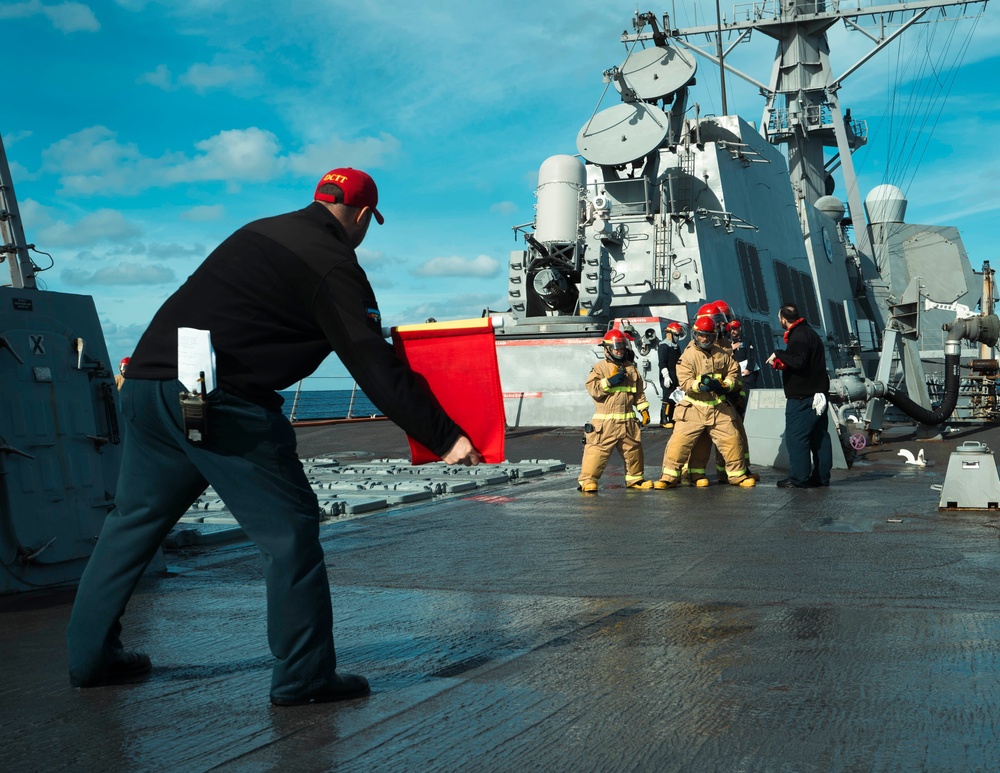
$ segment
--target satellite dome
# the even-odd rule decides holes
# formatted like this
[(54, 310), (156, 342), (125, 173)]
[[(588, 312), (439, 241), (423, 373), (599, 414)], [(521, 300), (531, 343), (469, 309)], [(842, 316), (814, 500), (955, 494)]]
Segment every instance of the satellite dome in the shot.
[(869, 193), (864, 202), (865, 209), (869, 222), (873, 224), (884, 223), (903, 223), (907, 204), (905, 196), (901, 189), (892, 185), (885, 184), (874, 187)]
[(842, 201), (835, 196), (828, 195), (817, 199), (814, 206), (821, 212), (837, 223), (841, 222), (845, 214), (845, 207)]

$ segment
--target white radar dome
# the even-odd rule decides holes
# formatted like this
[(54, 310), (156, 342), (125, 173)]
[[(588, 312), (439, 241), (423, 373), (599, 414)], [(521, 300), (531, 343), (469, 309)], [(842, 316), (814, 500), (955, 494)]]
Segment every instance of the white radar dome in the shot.
[(846, 212), (846, 210), (843, 202), (835, 196), (829, 195), (817, 199), (814, 206), (818, 210), (830, 218), (837, 223), (841, 222)]
[(869, 193), (864, 202), (865, 209), (869, 222), (873, 224), (884, 223), (904, 223), (906, 208), (908, 203), (902, 190), (895, 186), (887, 184), (874, 187)]
[(586, 176), (585, 167), (578, 158), (568, 155), (556, 155), (545, 159), (539, 169), (535, 231), (534, 237), (540, 242), (570, 244), (578, 240), (583, 205), (583, 192)]

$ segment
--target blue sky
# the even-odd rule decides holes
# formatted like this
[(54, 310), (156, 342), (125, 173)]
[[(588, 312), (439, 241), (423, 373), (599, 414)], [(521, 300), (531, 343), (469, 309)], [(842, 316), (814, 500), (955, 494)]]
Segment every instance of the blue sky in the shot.
[[(359, 252), (389, 324), (479, 316), (483, 308), (506, 309), (506, 261), (517, 244), (510, 227), (532, 221), (537, 168), (548, 155), (576, 152), (575, 138), (602, 98), (601, 71), (623, 60), (620, 33), (631, 26), (635, 0), (522, 2), (292, 0), (287, 2), (200, 0), (105, 0), (91, 3), (2, 0), (0, 18), (6, 45), (5, 109), (0, 122), (28, 240), (54, 256), (55, 266), (38, 277), (45, 289), (94, 295), (113, 362), (129, 354), (157, 308), (227, 234), (249, 221), (308, 204), (316, 181), (328, 168), (350, 165), (368, 170), (378, 182), (385, 226), (373, 225)], [(864, 195), (873, 186), (890, 181), (908, 191), (910, 222), (958, 226), (976, 269), (984, 259), (999, 263), (993, 234), (1000, 202), (1000, 159), (991, 149), (1000, 127), (996, 82), (1000, 67), (1000, 13), (991, 6), (978, 21), (920, 25), (846, 81), (839, 97), (856, 118), (868, 119), (872, 142), (854, 155)], [(766, 83), (774, 54), (774, 41), (758, 34), (732, 55), (732, 64)], [(861, 35), (837, 27), (831, 34), (833, 70), (843, 72), (871, 45)], [(717, 70), (702, 60), (692, 98), (704, 114), (721, 112)], [(714, 1), (676, 2), (639, 9), (673, 13), (675, 27), (712, 21)], [(758, 123), (764, 102), (754, 90), (729, 77), (729, 110)], [(341, 366), (331, 357), (312, 388), (343, 388)]]

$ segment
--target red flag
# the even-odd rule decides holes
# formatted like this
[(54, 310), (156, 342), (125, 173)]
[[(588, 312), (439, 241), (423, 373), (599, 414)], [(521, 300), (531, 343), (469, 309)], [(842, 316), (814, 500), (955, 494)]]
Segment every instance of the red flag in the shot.
[[(426, 383), (446, 412), (460, 427), (487, 463), (505, 462), (505, 416), (492, 321), (485, 317), (479, 319), (401, 326), (391, 329), (396, 352)], [(413, 465), (439, 461), (440, 457), (412, 438), (408, 437)]]

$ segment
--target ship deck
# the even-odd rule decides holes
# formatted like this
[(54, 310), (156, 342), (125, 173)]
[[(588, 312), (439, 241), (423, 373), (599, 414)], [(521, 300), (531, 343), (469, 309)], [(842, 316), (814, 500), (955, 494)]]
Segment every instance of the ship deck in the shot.
[[(612, 460), (597, 496), (577, 493), (574, 469), (478, 492), (337, 521), (323, 528), (341, 669), (369, 677), (373, 695), (346, 703), (278, 709), (267, 702), (271, 660), (265, 640), (264, 589), (256, 551), (245, 542), (169, 552), (167, 574), (144, 579), (125, 616), (125, 645), (151, 653), (155, 670), (139, 684), (81, 690), (68, 687), (64, 637), (73, 592), (49, 591), (0, 598), (0, 768), (10, 771), (203, 771), (207, 770), (506, 771), (960, 771), (995, 770), (1000, 754), (1000, 605), (996, 597), (1000, 563), (997, 512), (938, 512), (938, 491), (956, 442), (973, 438), (1000, 449), (1000, 430), (990, 427), (956, 433), (944, 441), (919, 443), (905, 435), (864, 451), (850, 471), (835, 471), (830, 489), (776, 489), (781, 472), (763, 467), (758, 489), (714, 486), (645, 493), (623, 488), (621, 459)], [(405, 437), (383, 422), (300, 429), (300, 455), (405, 456)], [(559, 459), (579, 465), (579, 430), (514, 430), (508, 440), (508, 459)], [(655, 470), (667, 435), (659, 428), (645, 434), (648, 468)], [(928, 467), (906, 466), (897, 451), (925, 449)]]

